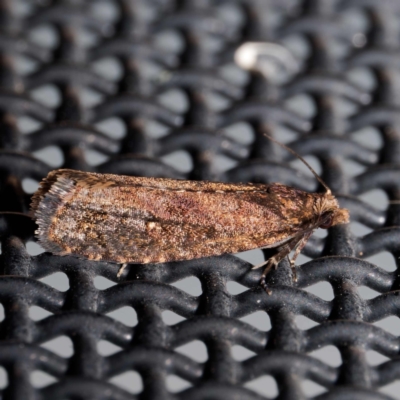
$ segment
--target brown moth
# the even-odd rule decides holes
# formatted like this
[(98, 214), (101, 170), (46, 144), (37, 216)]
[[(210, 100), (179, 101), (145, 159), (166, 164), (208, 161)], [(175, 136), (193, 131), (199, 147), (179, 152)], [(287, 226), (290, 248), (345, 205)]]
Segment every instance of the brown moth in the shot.
[(266, 267), (262, 275), (261, 284), (268, 291), (265, 281), (268, 272), (293, 250), (292, 265), (315, 228), (326, 228), (349, 222), (348, 210), (339, 208), (337, 201), (328, 188), (326, 193), (310, 193), (280, 184), (224, 183), (125, 176), (84, 172), (75, 170), (61, 169), (50, 172), (32, 198), (32, 209), (38, 225), (36, 233), (39, 242), (46, 250), (58, 255), (73, 255), (93, 260), (102, 260), (123, 264), (120, 273), (127, 263), (160, 263), (172, 261), (187, 260), (227, 253), (235, 253), (257, 248), (277, 248), (276, 254), (264, 263)]

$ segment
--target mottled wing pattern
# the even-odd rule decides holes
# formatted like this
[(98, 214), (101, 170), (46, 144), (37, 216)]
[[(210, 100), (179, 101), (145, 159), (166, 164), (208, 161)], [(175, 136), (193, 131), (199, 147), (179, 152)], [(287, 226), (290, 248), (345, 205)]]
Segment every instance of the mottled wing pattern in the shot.
[(237, 252), (262, 247), (274, 247), (302, 230), (302, 226), (292, 227), (289, 236), (281, 206), (274, 196), (268, 194), (268, 185), (237, 184), (173, 180), (167, 179), (127, 177), (112, 175), (89, 174), (78, 171), (58, 170), (42, 184), (42, 192), (35, 195), (32, 207), (38, 217), (39, 231), (39, 240), (46, 249), (57, 254), (71, 254), (91, 259), (111, 261), (121, 263), (129, 262), (142, 263), (173, 261)]

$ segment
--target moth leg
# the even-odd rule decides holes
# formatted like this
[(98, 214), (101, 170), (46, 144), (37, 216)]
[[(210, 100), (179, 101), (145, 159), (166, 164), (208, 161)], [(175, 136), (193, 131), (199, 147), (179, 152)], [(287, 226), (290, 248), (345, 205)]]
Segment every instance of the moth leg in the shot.
[(128, 263), (125, 263), (121, 265), (117, 274), (117, 275), (118, 280), (121, 276), (126, 267), (127, 267)]
[(293, 282), (297, 282), (298, 280), (297, 276), (297, 272), (296, 265), (293, 263), (291, 262), (294, 260), (290, 260), (291, 267), (292, 271), (292, 278)]
[(291, 251), (295, 245), (296, 245), (297, 241), (293, 239), (288, 243), (278, 248), (278, 252), (263, 264), (256, 267), (260, 267), (266, 264), (266, 267), (263, 272), (260, 280), (260, 284), (269, 296), (272, 292), (268, 287), (266, 283), (266, 277), (270, 271), (273, 267), (277, 268), (279, 262), (287, 256)]
[[(276, 269), (279, 263), (284, 257), (288, 255), (295, 245), (295, 243), (291, 243), (295, 241), (293, 239), (287, 243), (282, 245), (279, 247), (277, 247), (277, 253), (272, 257), (267, 260), (266, 260), (260, 264), (256, 265), (251, 268), (253, 270), (261, 268), (267, 264), (268, 264), (271, 259), (275, 258), (279, 258), (279, 260), (274, 264), (275, 268)], [(281, 252), (283, 254), (284, 250), (286, 252), (280, 257)], [(264, 249), (269, 249), (269, 246)], [(285, 250), (290, 249), (287, 251)]]
[(297, 282), (297, 273), (296, 268), (295, 261), (302, 250), (303, 249), (312, 233), (312, 230), (311, 232), (302, 237), (298, 242), (296, 246), (295, 251), (291, 259), (290, 260), (290, 265), (292, 269), (292, 274), (294, 283), (295, 282)]
[(289, 263), (292, 271), (292, 278), (293, 276), (292, 280), (295, 282), (297, 282), (296, 268), (292, 266), (295, 264), (293, 264), (291, 259), (290, 258), (288, 253), (287, 258)]
[(274, 266), (275, 268), (277, 264), (275, 258), (276, 257), (271, 257), (266, 263), (267, 266), (266, 267), (263, 272), (260, 280), (260, 284), (265, 291), (266, 291), (268, 295), (271, 295), (272, 292), (268, 287), (266, 283), (266, 277), (270, 271)]

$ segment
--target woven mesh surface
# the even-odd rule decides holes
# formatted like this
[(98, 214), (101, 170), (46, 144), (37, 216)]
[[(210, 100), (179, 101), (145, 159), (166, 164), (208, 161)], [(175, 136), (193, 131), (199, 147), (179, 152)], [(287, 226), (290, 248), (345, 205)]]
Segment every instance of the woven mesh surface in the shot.
[[(399, 317), (400, 195), (399, 0), (356, 0), (219, 0), (0, 1), (0, 212), (1, 255), (0, 300), (5, 312), (0, 327), (0, 363), (4, 380), (1, 399), (269, 399), (394, 399), (399, 392), (380, 389), (400, 379), (399, 337), (379, 322)], [(118, 265), (31, 253), (35, 225), (28, 215), (32, 189), (50, 170), (60, 167), (120, 174), (225, 181), (279, 182), (310, 191), (320, 190), (314, 178), (293, 157), (263, 137), (264, 131), (285, 142), (320, 169), (321, 175), (351, 214), (352, 225), (332, 228), (325, 237), (313, 236), (303, 253), (312, 259), (298, 269), (298, 283), (292, 283), (290, 267), (286, 260), (268, 278), (274, 293), (269, 297), (258, 285), (261, 270), (250, 271), (252, 264), (234, 255), (159, 265), (131, 265), (118, 282), (116, 275)], [(263, 41), (265, 54), (247, 72), (235, 65), (235, 52), (243, 43)], [(67, 276), (66, 291), (52, 286), (50, 276)], [(365, 260), (379, 253), (390, 255), (375, 264)], [(107, 278), (110, 288), (100, 290), (95, 280)], [(242, 49), (239, 65), (253, 58)], [(300, 329), (299, 318), (312, 322), (308, 329)], [(104, 355), (99, 344), (106, 342), (113, 350)], [(175, 324), (166, 324), (166, 311), (175, 317)], [(373, 205), (366, 193), (379, 190)], [(46, 385), (32, 378), (37, 374), (47, 377)], [(367, 357), (373, 350), (377, 356), (374, 366)], [(32, 310), (42, 310), (41, 318), (32, 318)], [(194, 282), (201, 283), (192, 294), (188, 288)], [(118, 376), (128, 377), (121, 386)]]

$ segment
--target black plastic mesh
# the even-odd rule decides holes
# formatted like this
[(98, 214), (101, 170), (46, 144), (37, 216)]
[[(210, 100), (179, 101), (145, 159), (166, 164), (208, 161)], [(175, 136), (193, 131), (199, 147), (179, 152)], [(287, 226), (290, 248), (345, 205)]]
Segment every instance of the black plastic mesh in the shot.
[[(274, 397), (268, 389), (255, 391), (247, 384), (265, 375), (275, 379), (279, 399), (306, 399), (302, 384), (308, 379), (324, 388), (317, 399), (388, 399), (379, 389), (400, 378), (400, 338), (372, 323), (400, 314), (399, 270), (388, 271), (385, 265), (375, 265), (363, 259), (388, 251), (400, 267), (400, 101), (399, 92), (400, 45), (399, 26), (400, 2), (395, 0), (298, 0), (218, 0), (0, 1), (0, 207), (1, 259), (0, 300), (5, 312), (0, 327), (0, 365), (6, 370), (8, 383), (1, 393), (3, 399), (261, 399)], [(250, 271), (251, 264), (232, 255), (177, 263), (129, 267), (119, 282), (115, 276), (119, 266), (44, 253), (32, 257), (24, 246), (33, 239), (35, 225), (28, 215), (31, 194), (22, 190), (27, 178), (39, 182), (53, 167), (37, 157), (58, 148), (63, 160), (58, 167), (121, 174), (226, 181), (280, 182), (310, 191), (320, 190), (316, 182), (290, 155), (263, 137), (263, 131), (288, 142), (295, 151), (320, 163), (321, 175), (351, 214), (351, 220), (371, 231), (363, 236), (354, 235), (349, 226), (333, 227), (325, 238), (313, 236), (303, 252), (313, 260), (298, 268), (298, 283), (292, 283), (290, 265), (285, 261), (268, 278), (274, 293), (269, 297), (259, 286), (260, 270)], [(261, 42), (277, 45), (271, 56), (246, 73), (234, 64), (235, 51), (245, 42)], [(140, 375), (144, 387), (136, 396), (109, 380), (132, 369)], [(43, 343), (65, 335), (73, 342), (73, 355), (65, 358), (43, 347)], [(203, 363), (175, 349), (196, 340), (204, 343), (209, 357)], [(132, 328), (104, 314), (128, 306), (135, 309), (139, 323)], [(338, 367), (312, 356), (311, 352), (333, 345), (339, 350), (342, 361)], [(201, 281), (202, 294), (196, 297), (170, 284), (194, 275)], [(267, 312), (272, 327), (267, 333), (240, 319), (257, 312)], [(70, 284), (67, 292), (58, 290), (39, 280), (56, 272), (66, 273)], [(328, 282), (333, 289), (334, 300), (328, 301), (304, 289), (317, 283)], [(191, 162), (186, 172), (168, 164), (169, 157), (181, 150)], [(55, 378), (53, 383), (37, 389), (31, 382), (31, 373), (40, 370)], [(379, 188), (390, 201), (372, 206), (360, 195)], [(188, 382), (188, 388), (175, 394), (168, 389), (167, 378), (172, 374)], [(101, 339), (120, 347), (112, 356), (102, 356), (97, 349)], [(236, 344), (255, 353), (246, 360), (238, 361), (231, 354)], [(161, 316), (166, 309), (186, 318), (175, 325), (167, 325)], [(30, 317), (29, 309), (36, 305), (52, 314), (36, 322)], [(93, 281), (99, 275), (119, 284), (99, 291)], [(301, 331), (294, 319), (300, 315), (316, 322), (314, 327)], [(229, 294), (226, 284), (232, 280), (248, 288), (238, 295)], [(386, 361), (370, 366), (366, 353), (372, 350), (386, 357)], [(367, 300), (360, 295), (359, 287), (367, 287), (379, 293)], [(101, 162), (93, 166), (86, 161), (93, 150)], [(349, 175), (351, 164), (361, 172)]]

